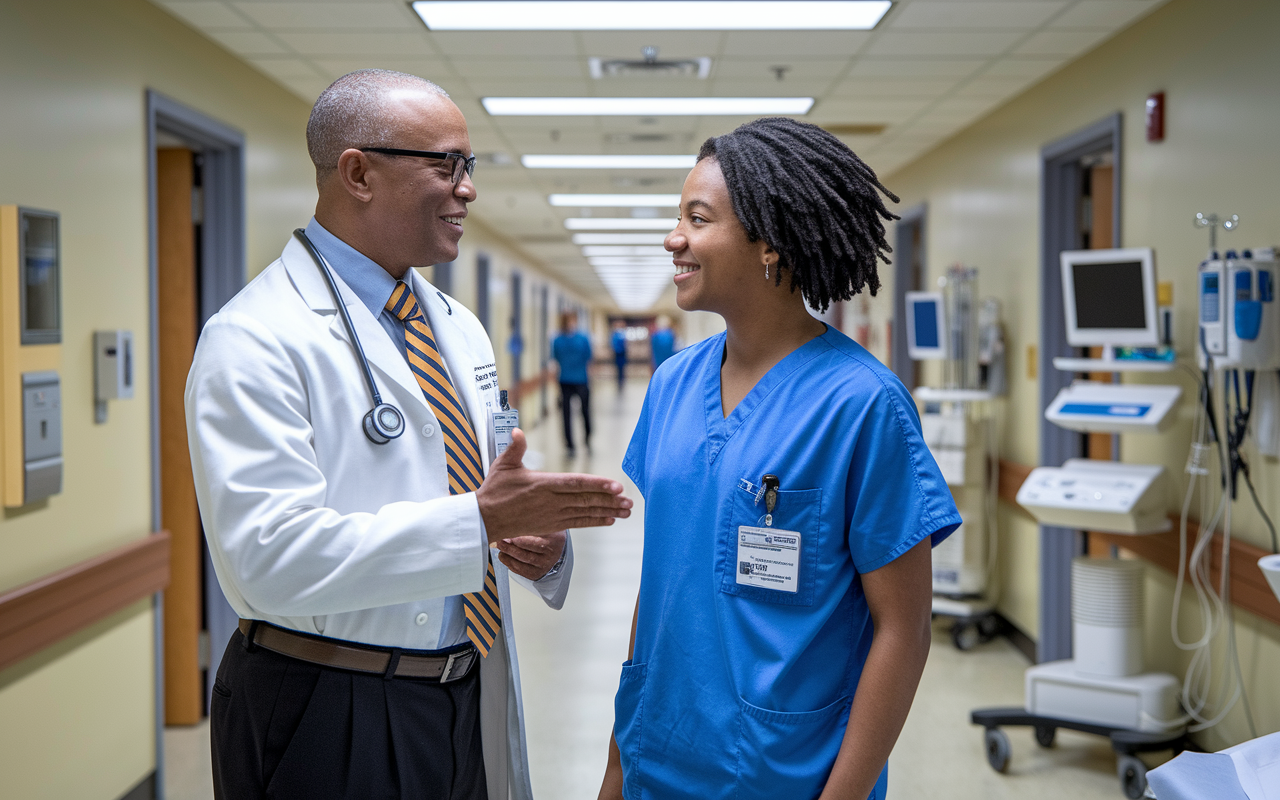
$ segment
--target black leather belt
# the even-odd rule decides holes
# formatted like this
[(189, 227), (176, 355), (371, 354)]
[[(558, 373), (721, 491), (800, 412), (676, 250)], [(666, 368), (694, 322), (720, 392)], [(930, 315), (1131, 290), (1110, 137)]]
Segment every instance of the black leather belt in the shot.
[(244, 636), (246, 649), (256, 646), (290, 657), (320, 665), (359, 672), (381, 674), (388, 678), (406, 678), (435, 679), (446, 684), (465, 677), (479, 659), (478, 651), (471, 645), (452, 653), (432, 656), (417, 655), (398, 649), (351, 643), (292, 631), (265, 622), (240, 619), (238, 628)]

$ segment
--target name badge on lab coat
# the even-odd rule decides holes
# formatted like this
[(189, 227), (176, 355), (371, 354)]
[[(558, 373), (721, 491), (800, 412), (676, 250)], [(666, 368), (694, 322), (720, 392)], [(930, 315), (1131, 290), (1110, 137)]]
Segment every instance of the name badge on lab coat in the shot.
[(737, 569), (736, 582), (740, 584), (793, 593), (797, 593), (801, 537), (799, 533), (767, 527), (740, 526), (738, 530)]

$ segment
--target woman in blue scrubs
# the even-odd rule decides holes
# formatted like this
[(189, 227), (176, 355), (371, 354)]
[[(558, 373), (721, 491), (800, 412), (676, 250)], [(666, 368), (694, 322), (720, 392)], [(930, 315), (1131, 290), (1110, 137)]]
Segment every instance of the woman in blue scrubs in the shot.
[(922, 440), (914, 403), (898, 380), (862, 347), (810, 315), (805, 302), (819, 309), (879, 286), (876, 267), (887, 251), (882, 193), (896, 201), (866, 165), (834, 136), (812, 125), (774, 117), (758, 120), (705, 143), (683, 187), (679, 224), (665, 241), (675, 260), (678, 306), (721, 314), (728, 330), (674, 355), (655, 372), (623, 466), (646, 499), (644, 562), (629, 661), (625, 663), (615, 703), (616, 721), (601, 798), (848, 799), (885, 798), (887, 758), (906, 718), (930, 642), (931, 548), (961, 523), (945, 483)]

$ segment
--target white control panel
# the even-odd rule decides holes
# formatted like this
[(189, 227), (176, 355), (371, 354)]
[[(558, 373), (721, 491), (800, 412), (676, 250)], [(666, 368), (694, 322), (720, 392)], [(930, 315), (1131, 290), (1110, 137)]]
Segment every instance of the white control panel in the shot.
[(1084, 459), (1070, 459), (1060, 467), (1039, 467), (1032, 471), (1018, 492), (1017, 502), (1031, 513), (1042, 524), (1079, 529), (1128, 534), (1154, 533), (1169, 530), (1171, 526), (1166, 510), (1166, 471), (1161, 465), (1142, 465)]
[(1101, 383), (1086, 381), (1076, 381), (1060, 391), (1045, 411), (1046, 419), (1061, 427), (1078, 431), (1123, 433), (1142, 432), (1153, 433), (1165, 430), (1174, 421), (1171, 412), (1181, 398), (1182, 390), (1177, 386)]

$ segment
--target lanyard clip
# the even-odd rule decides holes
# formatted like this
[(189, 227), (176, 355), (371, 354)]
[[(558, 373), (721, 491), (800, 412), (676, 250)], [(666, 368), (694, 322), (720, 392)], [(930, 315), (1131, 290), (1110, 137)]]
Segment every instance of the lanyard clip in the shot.
[(768, 474), (762, 477), (762, 484), (767, 513), (766, 516), (766, 525), (771, 525), (772, 521), (772, 514), (777, 504), (780, 482), (778, 477), (772, 474)]

